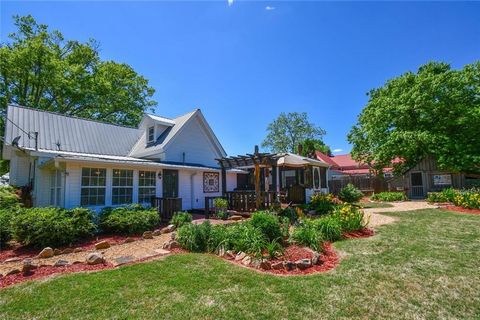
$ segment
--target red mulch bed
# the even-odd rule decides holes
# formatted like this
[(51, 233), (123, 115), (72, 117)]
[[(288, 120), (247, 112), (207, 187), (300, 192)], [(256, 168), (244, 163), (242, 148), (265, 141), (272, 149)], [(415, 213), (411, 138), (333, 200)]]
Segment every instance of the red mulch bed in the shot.
[(343, 237), (347, 239), (354, 238), (363, 238), (370, 237), (374, 235), (374, 230), (369, 228), (365, 228), (352, 232), (343, 234)]
[(480, 214), (480, 209), (469, 209), (458, 206), (450, 205), (448, 205), (441, 208), (455, 212), (465, 213), (476, 214)]
[[(124, 242), (128, 238), (132, 238), (136, 240), (140, 239), (142, 235), (134, 236), (108, 235), (101, 235), (88, 239), (83, 240), (70, 247), (75, 248), (81, 248), (84, 250), (90, 250), (94, 248), (95, 243), (100, 241), (107, 240), (111, 245), (120, 244)], [(17, 244), (11, 247), (0, 250), (0, 262), (10, 258), (17, 257), (22, 259), (35, 257), (43, 249), (38, 249), (30, 247), (21, 246)], [(62, 250), (67, 248), (70, 246), (63, 246), (57, 248)]]

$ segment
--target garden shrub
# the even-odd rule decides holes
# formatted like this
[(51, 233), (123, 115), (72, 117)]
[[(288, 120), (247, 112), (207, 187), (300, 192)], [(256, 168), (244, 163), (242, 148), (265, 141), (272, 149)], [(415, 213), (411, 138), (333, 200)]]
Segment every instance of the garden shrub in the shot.
[(284, 253), (284, 249), (282, 245), (278, 242), (277, 241), (273, 241), (271, 242), (266, 244), (266, 248), (265, 248), (269, 259), (275, 259), (280, 256)]
[(429, 192), (427, 196), (427, 201), (431, 203), (439, 203), (450, 202), (449, 200), (444, 193), (440, 192)]
[(332, 218), (337, 220), (340, 224), (343, 232), (350, 232), (359, 230), (365, 228), (368, 222), (364, 220), (364, 215), (363, 211), (349, 204), (345, 204), (345, 205), (337, 207), (332, 215)]
[(217, 218), (224, 220), (226, 220), (228, 217), (229, 216), (227, 212), (228, 205), (228, 201), (224, 198), (215, 198), (213, 203), (216, 210), (216, 214)]
[(20, 204), (20, 200), (18, 196), (15, 192), (15, 188), (14, 188), (10, 186), (3, 186), (1, 187), (0, 188), (0, 208), (3, 209), (15, 208), (19, 206)]
[(175, 212), (172, 217), (170, 221), (170, 224), (172, 224), (176, 226), (176, 228), (178, 228), (184, 225), (184, 224), (191, 223), (193, 218), (191, 214), (187, 212)]
[(311, 200), (308, 206), (309, 210), (313, 210), (318, 214), (327, 214), (332, 212), (336, 204), (335, 197), (331, 194), (316, 193), (312, 195)]
[(93, 235), (96, 229), (93, 219), (94, 214), (91, 210), (80, 208), (69, 210), (59, 208), (50, 207), (46, 208), (40, 208), (20, 209), (12, 218), (12, 225), (11, 223), (13, 237), (18, 241), (25, 245), (31, 245), (36, 247), (57, 246), (71, 244), (83, 237)]
[(209, 221), (206, 221), (201, 224), (185, 224), (177, 230), (177, 240), (182, 247), (190, 251), (195, 252), (208, 252), (210, 248), (209, 245), (212, 227)]
[(138, 204), (115, 208), (105, 208), (101, 213), (99, 226), (104, 232), (118, 234), (139, 234), (145, 231), (154, 229), (159, 224), (160, 220), (157, 212), (155, 208), (147, 209)]
[(476, 190), (466, 190), (468, 191), (464, 191), (458, 192), (456, 196), (454, 197), (453, 202), (456, 206), (459, 206), (470, 209), (480, 209), (480, 192)]
[(258, 211), (253, 214), (251, 218), (248, 222), (255, 228), (259, 229), (264, 236), (265, 236), (268, 241), (273, 241), (281, 239), (283, 235), (280, 223), (277, 217), (269, 212), (263, 211)]
[(317, 230), (321, 233), (323, 240), (334, 241), (338, 240), (342, 238), (342, 225), (337, 216), (333, 215), (328, 215), (315, 220), (314, 221), (314, 225)]
[(13, 213), (11, 209), (0, 209), (0, 249), (2, 249), (12, 238), (11, 221)]
[(376, 201), (392, 202), (393, 201), (404, 201), (408, 200), (408, 199), (404, 192), (379, 192), (381, 193), (373, 194), (370, 198), (371, 200)]
[(302, 245), (307, 246), (312, 249), (316, 251), (320, 250), (324, 240), (321, 233), (316, 229), (314, 222), (308, 219), (304, 219), (297, 227), (295, 227), (292, 233), (290, 238), (291, 242)]
[(349, 183), (349, 184), (341, 189), (338, 196), (340, 200), (345, 201), (343, 202), (351, 203), (358, 202), (364, 195), (361, 191), (356, 188), (353, 184)]
[(294, 224), (298, 219), (297, 211), (293, 208), (292, 207), (288, 207), (283, 209), (281, 208), (277, 211), (277, 215), (280, 217), (284, 217), (289, 219), (291, 224)]

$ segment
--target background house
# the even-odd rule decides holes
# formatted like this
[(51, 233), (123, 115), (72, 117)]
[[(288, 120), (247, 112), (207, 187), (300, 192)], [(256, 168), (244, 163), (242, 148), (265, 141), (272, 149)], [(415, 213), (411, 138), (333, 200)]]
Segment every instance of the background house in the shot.
[(178, 198), (182, 209), (203, 209), (205, 196), (220, 196), (223, 190), (234, 190), (237, 180), (235, 171), (226, 172), (223, 179), (216, 159), (227, 155), (199, 109), (173, 119), (149, 114), (145, 114), (138, 128), (133, 128), (73, 117), (45, 111), (10, 105), (7, 111), (3, 157), (10, 161), (10, 184), (17, 186), (31, 185), (33, 206), (56, 206), (69, 208), (83, 206), (98, 210), (106, 206), (117, 206), (132, 203), (148, 204), (153, 197)]

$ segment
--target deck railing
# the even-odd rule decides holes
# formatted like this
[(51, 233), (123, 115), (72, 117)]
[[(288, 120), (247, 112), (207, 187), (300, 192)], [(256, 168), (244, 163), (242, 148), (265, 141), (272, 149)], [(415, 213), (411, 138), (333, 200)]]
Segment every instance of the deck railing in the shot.
[(156, 208), (159, 215), (162, 223), (168, 223), (172, 217), (174, 213), (178, 211), (182, 211), (182, 198), (165, 198), (154, 197), (152, 200), (152, 207)]
[(256, 196), (255, 191), (234, 191), (232, 192), (226, 192), (225, 196), (228, 202), (228, 209), (243, 212), (250, 212), (254, 211), (258, 209), (269, 209), (275, 202), (278, 194), (274, 191), (265, 192), (261, 192), (262, 201), (261, 202), (261, 207), (257, 209)]

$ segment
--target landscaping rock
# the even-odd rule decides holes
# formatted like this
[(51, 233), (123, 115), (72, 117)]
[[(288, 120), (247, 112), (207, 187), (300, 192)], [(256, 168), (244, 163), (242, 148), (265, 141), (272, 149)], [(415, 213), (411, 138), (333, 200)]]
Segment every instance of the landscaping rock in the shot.
[(172, 241), (175, 240), (176, 240), (176, 232), (172, 232), (170, 236), (170, 237)]
[(21, 272), (25, 275), (30, 274), (32, 271), (33, 270), (37, 268), (38, 267), (34, 264), (33, 263), (32, 259), (24, 259), (23, 262), (22, 268)]
[(145, 239), (153, 239), (153, 232), (151, 231), (145, 231), (142, 236), (144, 240)]
[(264, 259), (263, 259), (260, 264), (260, 268), (264, 270), (270, 270), (272, 268), (271, 264), (268, 260)]
[(130, 243), (135, 241), (135, 239), (128, 237), (130, 238), (126, 238), (124, 242), (125, 243)]
[(169, 225), (168, 226), (161, 229), (161, 233), (169, 233), (175, 231), (175, 227), (176, 229), (175, 225), (171, 224)]
[(9, 271), (5, 274), (7, 276), (17, 274), (21, 272), (19, 269), (13, 269)]
[(218, 256), (223, 257), (225, 254), (225, 250), (224, 246), (220, 246), (217, 250), (217, 254)]
[(73, 253), (74, 249), (72, 248), (67, 248), (63, 250), (62, 253), (63, 254), (68, 254)]
[(226, 253), (226, 257), (232, 259), (236, 258), (235, 257), (235, 255), (234, 251), (231, 250), (227, 250)]
[(104, 262), (104, 259), (102, 254), (97, 252), (94, 252), (87, 255), (86, 260), (87, 264), (92, 265), (94, 265), (99, 264)]
[(95, 249), (98, 250), (110, 248), (110, 243), (108, 241), (104, 240), (104, 241), (99, 242), (95, 244)]
[(153, 231), (152, 234), (154, 236), (160, 236), (162, 234), (160, 229), (157, 229)]
[(48, 247), (46, 247), (38, 254), (38, 258), (49, 258), (54, 256), (54, 250), (52, 248)]
[(251, 264), (252, 260), (253, 259), (249, 256), (245, 256), (243, 260), (242, 259), (242, 264), (244, 265), (248, 265), (247, 266)]
[(296, 266), (295, 262), (289, 261), (285, 261), (283, 262), (283, 266), (287, 271), (291, 271), (295, 269), (296, 267)]
[(310, 259), (300, 259), (295, 262), (296, 267), (301, 270), (304, 270), (312, 266), (312, 263)]
[(13, 262), (17, 262), (21, 260), (22, 259), (18, 257), (14, 257), (12, 258), (7, 259), (3, 262), (8, 263)]
[(313, 255), (311, 262), (312, 262), (312, 265), (315, 265), (319, 264), (321, 255), (317, 252), (314, 252)]
[(163, 249), (172, 250), (170, 249), (180, 248), (180, 244), (176, 241), (171, 240), (169, 241), (165, 243), (164, 242)]
[(73, 253), (77, 253), (85, 251), (81, 248), (75, 248), (73, 251)]
[(243, 217), (238, 215), (235, 215), (231, 216), (227, 219), (229, 220), (238, 221), (243, 219)]
[(243, 252), (238, 252), (236, 256), (235, 257), (235, 261), (239, 261), (244, 259), (246, 256), (247, 255)]
[(134, 257), (132, 256), (120, 256), (122, 257), (115, 258), (115, 262), (114, 265), (116, 266), (121, 265), (134, 261)]
[(69, 261), (63, 259), (59, 259), (61, 260), (56, 261), (54, 265), (54, 267), (62, 267), (70, 265)]
[(279, 262), (271, 264), (271, 269), (275, 270), (279, 270), (284, 269), (284, 264), (282, 260), (281, 262)]
[(85, 263), (82, 261), (76, 260), (72, 262), (72, 265), (75, 265)]
[(57, 248), (55, 248), (53, 252), (55, 256), (60, 255), (62, 254), (62, 250), (61, 250)]
[(259, 268), (262, 261), (261, 259), (255, 259), (251, 260), (251, 266), (253, 266), (255, 268)]

